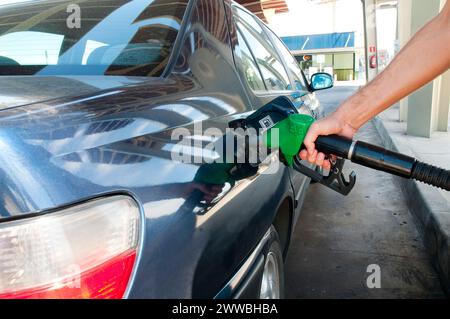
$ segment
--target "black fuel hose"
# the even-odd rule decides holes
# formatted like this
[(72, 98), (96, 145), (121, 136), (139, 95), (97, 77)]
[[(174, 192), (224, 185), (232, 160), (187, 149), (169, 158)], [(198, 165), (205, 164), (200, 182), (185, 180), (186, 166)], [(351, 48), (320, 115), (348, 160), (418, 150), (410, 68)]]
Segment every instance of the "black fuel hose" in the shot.
[(360, 141), (354, 141), (334, 134), (329, 136), (322, 136), (318, 138), (315, 144), (318, 151), (329, 155), (333, 155), (347, 159), (357, 164), (405, 178), (412, 179), (440, 188), (445, 190), (450, 191), (450, 171), (421, 162), (414, 158), (373, 145)]

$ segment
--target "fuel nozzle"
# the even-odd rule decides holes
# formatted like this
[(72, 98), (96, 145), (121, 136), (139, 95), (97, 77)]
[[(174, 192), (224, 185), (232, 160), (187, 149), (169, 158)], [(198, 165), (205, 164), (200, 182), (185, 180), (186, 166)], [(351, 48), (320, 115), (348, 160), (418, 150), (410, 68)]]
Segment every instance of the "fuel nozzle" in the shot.
[(287, 165), (292, 166), (295, 170), (328, 187), (344, 195), (349, 194), (355, 184), (356, 175), (353, 171), (347, 180), (342, 171), (345, 160), (349, 160), (357, 164), (405, 178), (412, 179), (450, 191), (450, 171), (421, 162), (412, 157), (385, 149), (365, 142), (348, 139), (337, 135), (321, 136), (315, 142), (316, 149), (324, 154), (338, 158), (332, 162), (332, 168), (328, 177), (321, 174), (302, 163), (298, 155), (300, 150), (304, 148), (303, 142), (310, 127), (315, 121), (313, 117), (303, 114), (299, 114), (290, 100), (285, 97), (280, 97), (260, 109), (239, 124), (242, 127), (250, 127), (264, 129), (263, 140), (269, 149), (279, 149)]
[[(267, 131), (265, 139), (266, 143), (269, 148), (279, 148), (285, 159), (290, 166), (292, 166), (295, 158), (298, 154), (301, 146), (311, 125), (315, 121), (313, 117), (303, 114), (293, 114), (276, 124), (273, 128)], [(278, 133), (278, 137), (273, 135)]]
[[(357, 164), (405, 178), (412, 179), (437, 187), (450, 191), (450, 171), (421, 162), (414, 158), (409, 156), (388, 150), (382, 147), (370, 144), (365, 142), (352, 140), (347, 138), (335, 135), (321, 136), (316, 140), (315, 145), (317, 150), (329, 156), (333, 155), (341, 159), (347, 159)], [(298, 156), (299, 151), (304, 147), (303, 142), (310, 127), (315, 121), (311, 116), (300, 114), (292, 114), (276, 124), (272, 129), (267, 132), (267, 145), (271, 148), (278, 147), (289, 165), (293, 165), (298, 170), (300, 163)], [(279, 139), (271, 137), (275, 131), (274, 129), (278, 130)], [(299, 169), (304, 174), (304, 168)]]

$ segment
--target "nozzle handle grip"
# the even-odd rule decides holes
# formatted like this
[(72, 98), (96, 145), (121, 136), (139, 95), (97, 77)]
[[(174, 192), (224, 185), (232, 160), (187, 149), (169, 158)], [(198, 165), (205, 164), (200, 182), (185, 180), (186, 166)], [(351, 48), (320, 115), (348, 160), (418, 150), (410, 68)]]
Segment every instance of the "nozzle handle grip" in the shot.
[(327, 155), (334, 155), (345, 159), (349, 159), (349, 155), (353, 144), (353, 140), (341, 136), (335, 135), (331, 135), (327, 136), (322, 136), (318, 137), (315, 143), (315, 146), (318, 151), (323, 153)]
[(319, 137), (316, 142), (316, 149), (319, 151), (329, 155), (335, 155), (343, 158), (348, 159), (357, 164), (406, 178), (411, 178), (416, 159), (399, 153), (388, 150), (382, 147), (359, 141), (354, 141), (347, 138), (335, 135)]
[(450, 171), (417, 161), (415, 158), (402, 154), (374, 145), (360, 141), (356, 141), (343, 137), (334, 135), (322, 136), (317, 139), (315, 144), (318, 151), (329, 155), (333, 155), (350, 160), (354, 163), (405, 178), (412, 179), (450, 191)]

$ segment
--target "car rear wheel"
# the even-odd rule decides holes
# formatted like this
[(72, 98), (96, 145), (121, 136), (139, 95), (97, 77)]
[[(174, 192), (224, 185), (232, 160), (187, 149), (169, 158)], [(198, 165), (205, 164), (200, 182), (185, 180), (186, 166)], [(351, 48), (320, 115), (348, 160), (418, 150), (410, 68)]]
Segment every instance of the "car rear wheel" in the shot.
[(276, 230), (273, 228), (272, 242), (270, 243), (269, 250), (266, 256), (261, 284), (260, 293), (260, 299), (279, 299), (284, 297), (284, 266), (280, 242)]

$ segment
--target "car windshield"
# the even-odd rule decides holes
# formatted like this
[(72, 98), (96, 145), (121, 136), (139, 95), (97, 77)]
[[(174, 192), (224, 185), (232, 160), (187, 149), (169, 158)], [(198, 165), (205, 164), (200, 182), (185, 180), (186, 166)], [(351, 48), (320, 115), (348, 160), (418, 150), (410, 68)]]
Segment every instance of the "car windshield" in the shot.
[(163, 73), (182, 23), (188, 0), (136, 0), (132, 1), (120, 0), (73, 0), (57, 1), (27, 1), (21, 4), (0, 6), (0, 75), (117, 75), (158, 77)]

